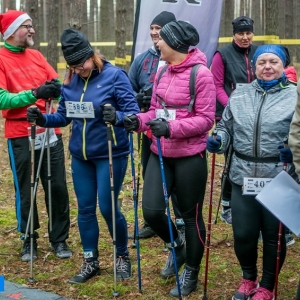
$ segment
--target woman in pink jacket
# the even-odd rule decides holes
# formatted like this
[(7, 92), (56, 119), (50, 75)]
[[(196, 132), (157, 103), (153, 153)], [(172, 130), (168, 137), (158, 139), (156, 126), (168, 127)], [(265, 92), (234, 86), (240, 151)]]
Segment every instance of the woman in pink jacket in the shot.
[[(165, 206), (157, 144), (157, 138), (161, 138), (161, 144), (168, 196), (176, 186), (179, 208), (185, 223), (186, 249), (183, 241), (174, 224), (172, 226), (178, 269), (185, 264), (184, 269), (180, 276), (181, 294), (185, 297), (197, 288), (199, 268), (204, 251), (204, 246), (206, 234), (202, 213), (202, 209), (207, 178), (206, 143), (208, 132), (214, 124), (215, 104), (216, 95), (214, 81), (211, 73), (206, 66), (206, 56), (196, 48), (188, 51), (190, 46), (196, 46), (199, 42), (199, 36), (197, 31), (191, 24), (181, 21), (172, 21), (161, 28), (158, 46), (161, 52), (161, 59), (167, 62), (167, 69), (163, 66), (157, 73), (154, 83), (150, 110), (145, 113), (124, 117), (125, 130), (141, 132), (152, 129), (152, 136), (151, 155), (147, 167), (144, 182), (142, 206), (145, 220), (162, 240), (171, 248), (170, 236)], [(165, 279), (175, 275), (172, 251), (170, 251), (166, 265), (160, 275)], [(193, 88), (195, 89), (195, 100), (192, 104), (190, 92), (190, 77), (192, 68), (195, 64), (199, 66)], [(171, 297), (178, 297), (178, 290), (176, 286), (170, 292)]]

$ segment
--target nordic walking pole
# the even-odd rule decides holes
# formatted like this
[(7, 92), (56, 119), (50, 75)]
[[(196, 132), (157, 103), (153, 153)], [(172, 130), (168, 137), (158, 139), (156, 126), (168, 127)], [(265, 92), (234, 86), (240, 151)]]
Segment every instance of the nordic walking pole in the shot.
[[(139, 196), (139, 190), (140, 182), (141, 170), (142, 152), (142, 143), (143, 133), (139, 134), (137, 134), (137, 142), (139, 146), (138, 149), (139, 157), (138, 168), (137, 172), (138, 172), (137, 182), (136, 186), (137, 184), (136, 194), (137, 200), (138, 202)], [(133, 243), (132, 241), (131, 247), (134, 248), (136, 247), (136, 230), (134, 230)]]
[[(112, 212), (113, 232), (113, 249), (114, 269), (114, 288), (113, 297), (118, 297), (119, 293), (117, 291), (116, 260), (116, 227), (115, 206), (115, 202), (114, 187), (113, 166), (112, 149), (113, 135), (112, 130), (112, 126), (110, 123), (106, 123), (107, 127), (108, 150), (109, 154), (109, 166), (110, 180), (111, 194)], [(110, 104), (105, 104), (105, 106), (110, 106)]]
[[(34, 199), (36, 199), (36, 194), (39, 178), (41, 168), (44, 152), (46, 140), (47, 135), (47, 131), (49, 131), (49, 128), (46, 128), (45, 134), (43, 138), (42, 147), (41, 149), (39, 161), (35, 178), (34, 187)], [(25, 238), (26, 238), (28, 234), (30, 223), (30, 219), (31, 207), (30, 209), (29, 216), (26, 227), (25, 236), (24, 234)], [(50, 109), (50, 113), (52, 110), (53, 100), (52, 102), (51, 100)]]
[[(51, 169), (50, 150), (50, 137), (49, 130), (46, 131), (47, 143), (47, 171), (48, 189), (48, 206), (49, 224), (49, 232), (53, 231), (52, 230), (52, 201), (51, 182)], [(52, 112), (49, 109), (49, 100), (47, 100), (46, 103), (46, 113), (49, 114)], [(52, 105), (52, 100), (50, 100), (51, 102)]]
[(132, 180), (133, 193), (134, 209), (135, 229), (135, 240), (137, 257), (138, 271), (138, 282), (139, 292), (142, 293), (141, 271), (140, 260), (140, 251), (139, 238), (138, 217), (138, 202), (136, 184), (135, 168), (134, 159), (134, 153), (133, 138), (133, 134), (131, 131), (129, 135), (130, 141), (130, 148), (131, 160)]
[[(278, 280), (280, 268), (280, 262), (281, 246), (282, 228), (282, 222), (279, 223), (278, 238), (277, 252), (276, 269), (275, 279), (274, 294), (274, 300), (277, 300)], [(283, 140), (284, 148), (287, 148), (288, 146), (288, 136), (286, 136)], [(287, 163), (283, 163), (283, 170), (286, 171), (287, 169)]]
[(36, 120), (30, 120), (31, 126), (31, 148), (30, 146), (31, 154), (31, 200), (30, 221), (30, 271), (30, 275), (29, 282), (34, 282), (33, 269), (33, 253), (34, 233), (34, 200), (35, 196), (34, 193), (34, 189), (35, 173), (34, 175), (35, 169), (35, 163), (34, 165), (35, 159), (35, 147), (36, 127)]
[(226, 159), (225, 160), (225, 164), (222, 175), (221, 182), (221, 190), (218, 203), (217, 211), (215, 219), (214, 224), (217, 224), (217, 222), (220, 206), (222, 199), (223, 194), (225, 186), (225, 184), (229, 171), (230, 164), (231, 160), (232, 150), (233, 148), (232, 143), (230, 143)]
[[(214, 187), (214, 183), (215, 163), (216, 153), (212, 153), (212, 157), (211, 176), (210, 195), (209, 207), (208, 222), (207, 230), (206, 245), (206, 259), (205, 272), (204, 287), (204, 291), (203, 300), (207, 300), (207, 291), (208, 271), (209, 256), (210, 246), (211, 229), (212, 209), (213, 195)], [(216, 139), (217, 135), (217, 131), (215, 128), (212, 134), (213, 138)]]
[(176, 258), (176, 254), (174, 246), (174, 240), (171, 222), (168, 193), (167, 191), (165, 175), (164, 168), (162, 153), (160, 141), (160, 138), (157, 138), (157, 144), (159, 157), (161, 173), (163, 189), (165, 202), (168, 220), (169, 230), (171, 243), (172, 247), (172, 251), (174, 266), (176, 276), (176, 280), (178, 291), (178, 299), (182, 299), (180, 284), (179, 280), (177, 263)]

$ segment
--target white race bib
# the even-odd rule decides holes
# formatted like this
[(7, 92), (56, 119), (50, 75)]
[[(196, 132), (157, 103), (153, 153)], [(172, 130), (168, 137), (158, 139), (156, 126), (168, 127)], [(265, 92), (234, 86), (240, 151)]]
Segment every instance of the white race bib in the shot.
[(243, 195), (256, 195), (260, 192), (261, 192), (264, 187), (270, 182), (271, 182), (272, 178), (256, 178), (244, 177), (243, 191)]
[(168, 121), (171, 120), (176, 120), (176, 110), (172, 109), (173, 110), (161, 109), (157, 109), (155, 110), (156, 116), (156, 118), (162, 118)]
[(65, 104), (66, 102), (67, 117), (80, 118), (95, 118), (93, 103), (91, 102), (80, 102), (66, 101)]
[[(45, 139), (45, 146), (46, 148), (48, 144), (47, 142), (47, 138), (45, 137), (46, 131), (46, 129), (42, 127), (36, 126), (35, 145), (35, 150), (39, 150), (42, 148), (44, 139)], [(49, 144), (51, 148), (51, 144), (57, 141), (58, 140), (54, 130), (54, 128), (49, 128)], [(31, 127), (28, 127), (29, 137), (29, 144), (31, 144)]]

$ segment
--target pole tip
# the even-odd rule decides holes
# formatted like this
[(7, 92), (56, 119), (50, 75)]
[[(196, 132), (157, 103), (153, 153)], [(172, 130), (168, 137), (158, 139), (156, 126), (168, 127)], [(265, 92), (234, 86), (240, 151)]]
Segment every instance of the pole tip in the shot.
[(113, 297), (119, 297), (119, 293), (116, 291), (113, 292)]

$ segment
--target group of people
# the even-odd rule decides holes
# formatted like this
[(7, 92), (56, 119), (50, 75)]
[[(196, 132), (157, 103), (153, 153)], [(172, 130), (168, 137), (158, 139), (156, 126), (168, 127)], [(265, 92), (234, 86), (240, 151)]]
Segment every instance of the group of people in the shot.
[[(25, 262), (37, 257), (37, 232), (35, 232), (33, 254), (29, 246), (29, 236), (25, 234), (29, 216), (31, 195), (30, 168), (31, 151), (35, 151), (36, 167), (42, 159), (40, 176), (45, 193), (46, 206), (49, 214), (47, 155), (42, 156), (40, 148), (30, 150), (28, 135), (29, 121), (42, 128), (54, 128), (54, 139), (50, 146), (52, 207), (53, 225), (49, 230), (50, 245), (59, 258), (69, 258), (72, 254), (66, 243), (69, 229), (69, 201), (66, 183), (63, 142), (58, 128), (72, 124), (72, 132), (69, 144), (73, 183), (78, 205), (78, 226), (83, 249), (83, 261), (79, 271), (69, 282), (75, 284), (84, 282), (100, 273), (98, 248), (99, 230), (96, 214), (97, 203), (113, 238), (113, 221), (116, 227), (116, 279), (126, 279), (132, 276), (128, 246), (128, 236), (126, 219), (117, 205), (118, 197), (126, 171), (129, 151), (128, 132), (138, 132), (141, 139), (144, 183), (142, 198), (142, 207), (145, 224), (143, 228), (148, 230), (144, 237), (158, 235), (169, 249), (169, 255), (160, 276), (165, 279), (176, 275), (172, 249), (175, 248), (178, 270), (184, 266), (179, 278), (181, 294), (185, 297), (197, 289), (199, 272), (205, 248), (206, 231), (202, 213), (208, 172), (206, 151), (225, 154), (226, 159), (231, 159), (229, 178), (222, 196), (222, 220), (232, 225), (234, 237), (234, 249), (242, 270), (242, 281), (232, 300), (272, 300), (279, 272), (276, 268), (279, 220), (255, 200), (255, 195), (243, 192), (244, 178), (274, 178), (287, 163), (287, 171), (296, 161), (296, 172), (300, 173), (298, 163), (299, 102), (292, 124), (292, 149), (281, 144), (289, 133), (297, 98), (297, 86), (288, 79), (285, 71), (289, 58), (287, 50), (278, 45), (265, 45), (257, 47), (252, 44), (254, 21), (244, 15), (233, 21), (233, 42), (215, 53), (210, 72), (208, 68), (205, 54), (196, 47), (200, 38), (196, 28), (188, 22), (176, 20), (174, 14), (165, 11), (156, 16), (150, 24), (150, 33), (154, 46), (137, 57), (132, 64), (128, 77), (125, 71), (110, 64), (102, 54), (96, 54), (84, 34), (74, 29), (64, 29), (61, 38), (62, 51), (67, 64), (67, 73), (61, 85), (57, 74), (38, 51), (32, 50), (34, 30), (31, 19), (26, 12), (10, 10), (0, 16), (0, 30), (6, 43), (0, 51), (0, 108), (5, 119), (5, 136), (8, 140), (9, 155), (15, 186), (18, 230), (25, 235), (21, 258)], [(160, 154), (163, 158), (167, 194), (171, 197), (177, 219), (182, 219), (183, 231), (165, 213), (166, 207), (161, 175)], [(112, 125), (113, 137), (112, 149), (115, 199), (111, 199), (109, 149), (106, 125)], [(257, 262), (257, 244), (260, 231), (263, 238), (263, 267), (261, 280), (258, 279)], [(60, 99), (57, 111), (45, 112), (46, 101)], [(281, 242), (280, 267), (284, 264), (286, 246), (284, 234)], [(190, 86), (192, 70), (195, 70), (194, 96)], [(179, 297), (179, 291), (176, 285), (170, 292), (170, 296)], [(208, 136), (216, 121), (217, 136)], [(39, 229), (37, 213), (35, 208), (34, 229)], [(230, 144), (233, 149), (232, 157), (227, 157)], [(115, 218), (112, 217), (114, 200)]]

